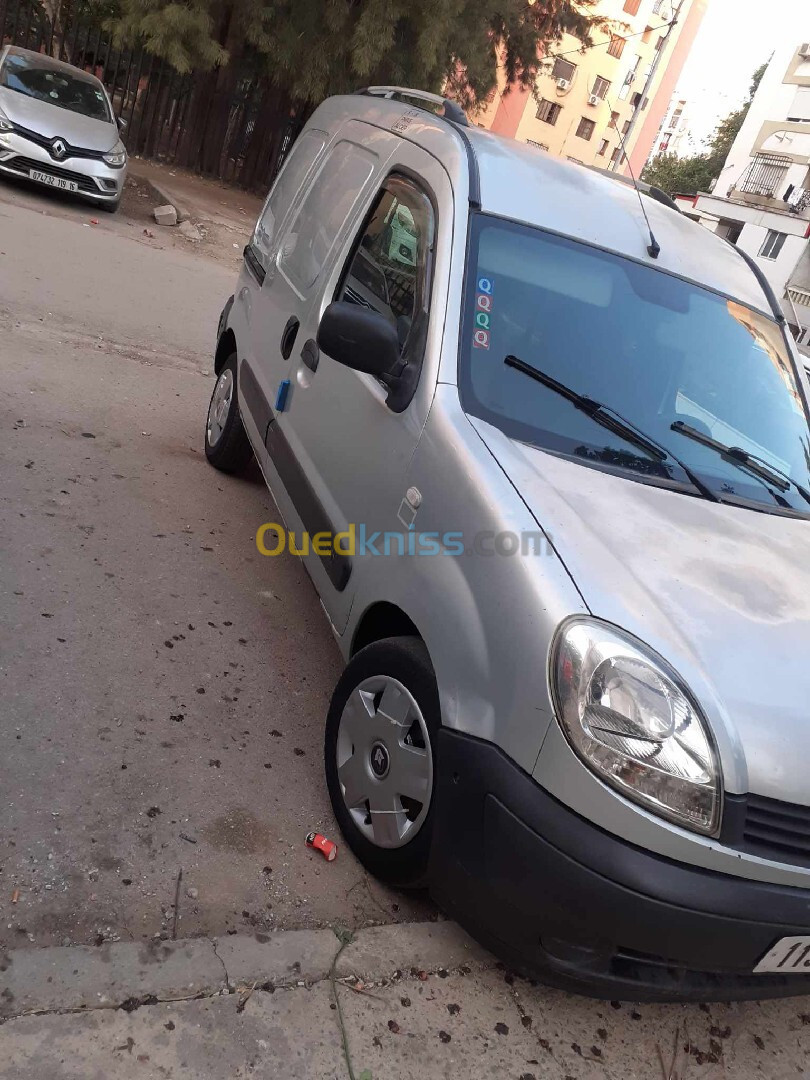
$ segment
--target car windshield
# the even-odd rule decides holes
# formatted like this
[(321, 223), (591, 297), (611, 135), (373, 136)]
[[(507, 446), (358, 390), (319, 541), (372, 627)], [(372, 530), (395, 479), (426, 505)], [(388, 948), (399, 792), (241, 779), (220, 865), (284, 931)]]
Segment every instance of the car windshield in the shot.
[[(670, 452), (723, 501), (757, 504), (757, 509), (810, 511), (810, 506), (795, 485), (810, 487), (810, 432), (801, 390), (781, 329), (774, 320), (742, 304), (667, 273), (578, 242), (478, 213), (473, 219), (461, 350), (460, 385), (464, 410), (495, 425), (511, 437), (601, 468), (614, 469), (649, 482), (694, 488), (676, 461), (658, 461), (545, 385), (504, 362), (510, 355), (611, 409)], [(725, 445), (740, 448), (793, 481), (779, 490), (713, 447), (672, 428), (678, 422)]]
[(37, 59), (9, 54), (0, 70), (0, 86), (96, 120), (111, 122), (110, 110), (101, 85), (97, 80), (78, 71), (74, 73), (37, 63)]

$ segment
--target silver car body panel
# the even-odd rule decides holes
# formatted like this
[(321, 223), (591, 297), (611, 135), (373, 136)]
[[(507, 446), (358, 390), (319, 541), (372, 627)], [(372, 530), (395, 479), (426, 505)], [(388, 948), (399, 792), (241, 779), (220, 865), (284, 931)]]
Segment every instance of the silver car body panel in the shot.
[[(591, 613), (634, 634), (666, 659), (692, 689), (714, 731), (727, 792), (760, 794), (810, 806), (805, 764), (810, 756), (810, 732), (804, 714), (810, 683), (805, 656), (810, 639), (810, 574), (806, 566), (806, 522), (709, 502), (605, 473), (509, 440), (503, 433), (463, 413), (457, 385), (459, 336), (470, 195), (474, 189), (462, 136), (451, 125), (400, 102), (353, 96), (328, 100), (315, 112), (309, 126), (326, 133), (329, 145), (361, 121), (380, 161), (352, 209), (309, 307), (301, 309), (303, 330), (289, 367), (293, 396), (288, 419), (294, 436), (295, 403), (319, 381), (326, 358), (313, 379), (297, 361), (302, 339), (313, 335), (369, 201), (404, 144), (415, 144), (442, 170), (431, 185), (439, 216), (429, 343), (416, 397), (401, 421), (410, 435), (406, 461), (385, 475), (369, 472), (365, 499), (350, 505), (377, 529), (404, 530), (398, 511), (409, 487), (421, 496), (413, 527), (420, 533), (461, 533), (468, 547), (476, 535), (506, 532), (545, 537), (544, 550), (527, 555), (356, 556), (346, 591), (339, 596), (317, 558), (305, 560), (346, 658), (365, 613), (381, 601), (398, 606), (422, 634), (436, 670), (444, 725), (494, 743), (560, 801), (604, 829), (657, 853), (733, 876), (808, 887), (810, 870), (744, 854), (657, 818), (604, 785), (575, 757), (554, 717), (548, 674), (550, 648), (560, 623), (570, 615)], [(577, 238), (643, 262), (648, 241), (633, 189), (528, 148), (469, 128), (484, 210)], [(655, 265), (769, 313), (769, 300), (738, 251), (675, 212), (644, 199), (662, 254)], [(371, 447), (384, 452), (385, 395), (370, 377), (340, 368), (341, 380), (380, 411), (367, 432), (330, 397), (320, 403), (321, 447), (331, 447), (328, 499), (348, 484), (363, 492)], [(242, 382), (245, 360), (261, 374), (263, 342), (271, 359), (263, 390), (272, 402), (281, 368), (272, 358), (286, 321), (286, 307), (267, 321), (261, 311), (279, 279), (276, 257), (263, 287), (243, 265), (228, 323), (236, 338)], [(300, 531), (302, 523), (242, 396), (246, 429), (287, 526)], [(303, 439), (297, 449), (316, 487), (320, 479)], [(311, 173), (286, 217), (290, 222), (312, 178)], [(333, 501), (337, 526), (350, 520)], [(283, 248), (286, 224), (279, 225), (277, 247)]]
[[(57, 175), (69, 174), (88, 179), (87, 185), (80, 182), (79, 195), (99, 201), (111, 201), (120, 198), (128, 167), (112, 167), (102, 160), (101, 155), (112, 150), (120, 138), (109, 97), (102, 83), (93, 76), (72, 66), (26, 50), (7, 47), (0, 52), (0, 69), (8, 53), (30, 57), (36, 63), (56, 71), (64, 70), (93, 83), (96, 90), (103, 94), (111, 119), (107, 122), (78, 113), (0, 86), (0, 109), (18, 130), (8, 133), (0, 133), (0, 170), (14, 176), (27, 176), (33, 166), (29, 162), (41, 165), (43, 171)], [(57, 156), (36, 139), (49, 141), (62, 140), (65, 150)], [(98, 154), (92, 158), (81, 153), (72, 153), (73, 149)]]

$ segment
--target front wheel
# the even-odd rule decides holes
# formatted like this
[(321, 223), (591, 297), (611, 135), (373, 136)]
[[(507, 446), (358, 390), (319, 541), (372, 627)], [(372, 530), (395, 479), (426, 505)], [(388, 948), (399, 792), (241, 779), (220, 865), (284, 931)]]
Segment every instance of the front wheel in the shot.
[(380, 640), (361, 650), (348, 664), (335, 689), (327, 717), (325, 739), (325, 767), (327, 784), (334, 812), (347, 843), (370, 873), (387, 883), (403, 887), (420, 887), (426, 884), (433, 823), (433, 793), (436, 770), (436, 737), (440, 723), (439, 695), (435, 674), (423, 641), (412, 636)]
[(252, 450), (239, 413), (237, 390), (237, 356), (234, 352), (226, 361), (220, 372), (212, 394), (207, 415), (205, 435), (205, 451), (208, 461), (216, 468), (227, 473), (236, 473), (245, 468), (252, 456)]

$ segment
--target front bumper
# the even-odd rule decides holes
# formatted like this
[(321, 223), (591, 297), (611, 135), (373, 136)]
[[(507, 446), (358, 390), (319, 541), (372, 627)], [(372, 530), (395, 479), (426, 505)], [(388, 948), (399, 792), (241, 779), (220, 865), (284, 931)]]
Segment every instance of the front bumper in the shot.
[(810, 933), (810, 891), (733, 877), (677, 863), (630, 844), (588, 822), (554, 799), (493, 745), (443, 728), (439, 735), (434, 837), (430, 869), (431, 891), (440, 906), (514, 968), (563, 989), (605, 999), (660, 1001), (752, 999), (810, 993), (810, 976), (753, 975), (753, 967), (780, 937)]
[[(126, 165), (120, 168), (109, 167), (103, 160), (69, 156), (57, 162), (46, 149), (21, 135), (12, 132), (0, 134), (0, 173), (29, 180), (32, 169), (66, 180), (77, 185), (77, 195), (100, 202), (112, 202), (120, 199), (126, 176)], [(39, 187), (48, 187), (50, 191), (59, 189), (33, 181)]]

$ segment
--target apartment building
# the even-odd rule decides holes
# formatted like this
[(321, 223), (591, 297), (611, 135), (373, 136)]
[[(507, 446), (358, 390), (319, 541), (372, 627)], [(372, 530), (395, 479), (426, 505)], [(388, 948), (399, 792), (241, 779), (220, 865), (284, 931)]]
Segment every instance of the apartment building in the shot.
[(676, 91), (671, 100), (663, 121), (654, 141), (650, 157), (654, 157), (662, 153), (672, 153), (682, 156), (692, 152), (692, 148), (690, 144), (688, 104), (687, 100)]
[[(700, 194), (693, 206), (702, 224), (720, 234), (754, 257), (775, 291), (802, 351), (810, 357), (810, 41), (796, 41), (794, 29), (788, 42), (775, 52), (712, 194)], [(810, 40), (810, 16), (802, 35)]]
[(634, 172), (644, 167), (666, 114), (677, 81), (710, 0), (599, 0), (594, 12), (610, 20), (607, 29), (594, 31), (594, 44), (583, 52), (582, 43), (569, 34), (551, 48), (536, 83), (536, 94), (513, 87), (507, 94), (504, 80), (489, 107), (474, 120), (482, 126), (584, 164), (627, 172), (621, 144), (622, 137)]

